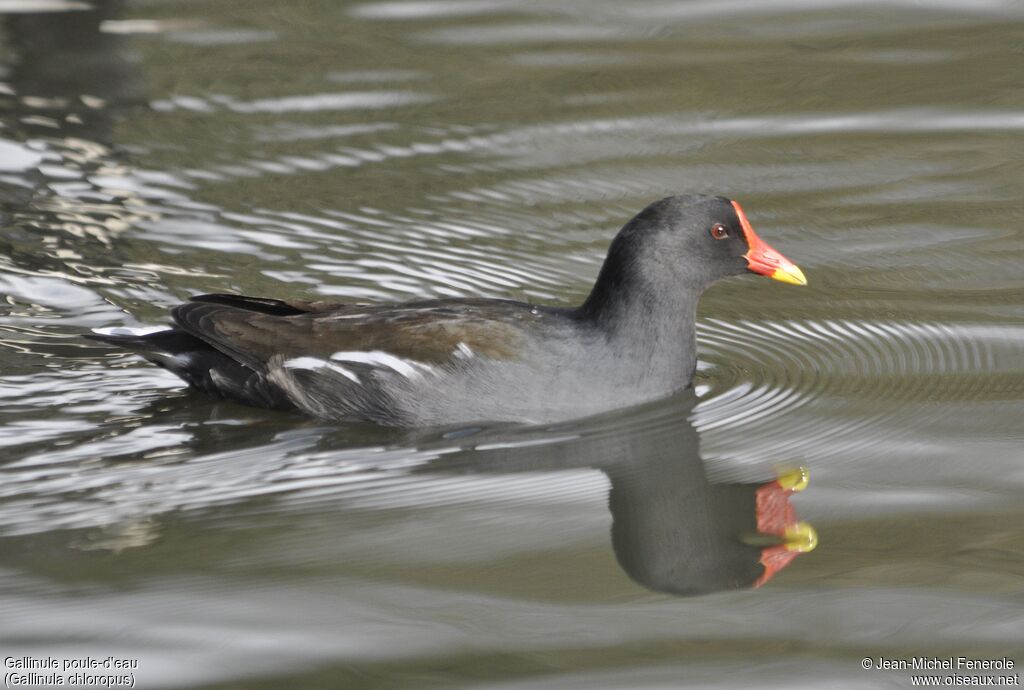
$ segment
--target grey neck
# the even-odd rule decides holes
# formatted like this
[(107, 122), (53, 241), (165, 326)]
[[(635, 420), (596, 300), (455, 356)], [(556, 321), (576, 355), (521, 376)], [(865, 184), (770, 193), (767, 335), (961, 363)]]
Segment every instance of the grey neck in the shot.
[(695, 331), (697, 303), (701, 290), (693, 289), (674, 295), (630, 292), (632, 298), (628, 301), (612, 299), (602, 303), (600, 308), (589, 311), (580, 310), (613, 348), (619, 365), (616, 369), (625, 385), (636, 385), (646, 390), (667, 393), (685, 388), (691, 383), (696, 364), (696, 344)]

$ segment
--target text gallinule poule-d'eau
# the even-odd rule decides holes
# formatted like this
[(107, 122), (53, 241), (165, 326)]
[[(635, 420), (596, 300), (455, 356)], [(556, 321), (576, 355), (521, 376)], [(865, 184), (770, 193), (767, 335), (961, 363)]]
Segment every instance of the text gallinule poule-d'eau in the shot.
[(688, 195), (665, 198), (648, 206), (625, 225), (614, 238), (596, 282), (584, 303), (577, 307), (546, 306), (501, 299), (437, 299), (387, 304), (344, 304), (212, 294), (198, 296), (172, 310), (173, 327), (98, 329), (88, 337), (125, 348), (168, 370), (207, 394), (261, 407), (299, 410), (315, 417), (411, 426), (487, 421), (543, 422), (579, 417), (664, 396), (690, 385), (696, 364), (695, 322), (698, 297), (716, 280), (750, 271), (792, 284), (806, 285), (802, 271), (757, 236), (739, 205), (723, 197)]

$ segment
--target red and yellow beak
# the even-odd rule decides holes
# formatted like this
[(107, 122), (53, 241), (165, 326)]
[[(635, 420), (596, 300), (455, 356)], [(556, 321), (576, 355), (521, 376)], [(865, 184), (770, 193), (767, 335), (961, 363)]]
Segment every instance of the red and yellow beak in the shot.
[(749, 248), (748, 252), (744, 256), (748, 263), (748, 270), (782, 282), (797, 285), (807, 285), (807, 279), (799, 268), (780, 253), (765, 242), (756, 234), (738, 202), (732, 201), (733, 206), (737, 214)]
[(814, 528), (808, 523), (800, 521), (789, 500), (789, 496), (806, 488), (809, 478), (808, 470), (803, 467), (782, 470), (777, 480), (763, 485), (755, 493), (756, 527), (759, 535), (774, 537), (779, 543), (762, 549), (760, 562), (765, 572), (753, 583), (755, 588), (763, 585), (800, 554), (814, 550), (818, 543), (818, 537)]

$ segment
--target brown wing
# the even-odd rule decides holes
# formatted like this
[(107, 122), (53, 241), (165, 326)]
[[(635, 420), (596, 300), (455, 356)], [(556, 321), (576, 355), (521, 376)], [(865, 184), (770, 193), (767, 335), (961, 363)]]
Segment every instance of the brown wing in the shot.
[(348, 305), (290, 302), (233, 296), (213, 295), (200, 297), (173, 310), (173, 317), (180, 327), (250, 368), (261, 370), (273, 356), (293, 357), (310, 356), (325, 358), (338, 351), (382, 351), (398, 357), (433, 363), (448, 361), (462, 343), (479, 356), (505, 359), (514, 357), (523, 338), (522, 324), (530, 317), (530, 305), (502, 300), (436, 300), (389, 305)]

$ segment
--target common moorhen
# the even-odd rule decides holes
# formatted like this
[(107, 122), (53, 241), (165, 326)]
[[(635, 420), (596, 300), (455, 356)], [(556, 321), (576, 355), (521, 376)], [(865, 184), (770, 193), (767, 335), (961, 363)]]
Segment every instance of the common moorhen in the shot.
[(174, 327), (97, 329), (90, 337), (125, 348), (170, 371), (207, 394), (261, 407), (299, 410), (315, 417), (411, 426), (487, 421), (541, 422), (579, 417), (660, 397), (690, 386), (696, 363), (695, 322), (699, 295), (716, 280), (750, 271), (792, 284), (806, 285), (802, 271), (757, 236), (739, 204), (723, 197), (687, 195), (664, 198), (646, 207), (616, 234), (593, 289), (581, 307), (545, 306), (500, 299), (434, 299), (391, 304), (345, 304), (213, 294), (197, 296), (173, 309)]

